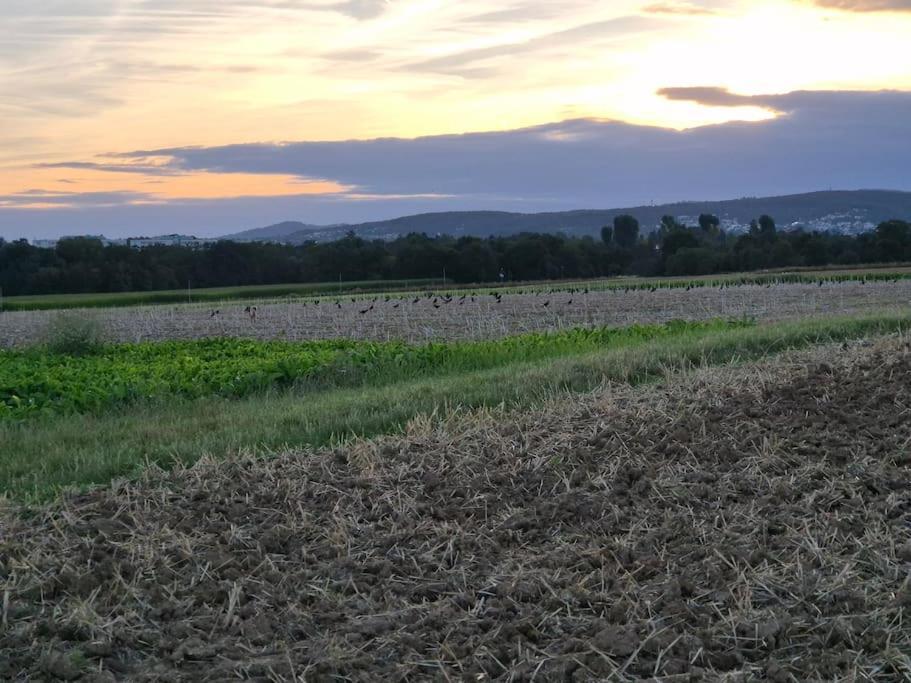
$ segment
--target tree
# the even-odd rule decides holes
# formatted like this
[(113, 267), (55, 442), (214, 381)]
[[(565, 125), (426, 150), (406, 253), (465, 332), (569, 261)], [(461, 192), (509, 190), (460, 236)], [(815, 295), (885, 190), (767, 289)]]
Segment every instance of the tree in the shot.
[(879, 224), (876, 229), (876, 237), (878, 240), (889, 241), (898, 244), (903, 245), (911, 243), (911, 225), (907, 222), (899, 220), (890, 220)]
[(608, 245), (612, 243), (613, 237), (613, 228), (610, 226), (605, 226), (601, 228), (601, 238), (604, 244)]
[(626, 249), (630, 249), (634, 247), (638, 241), (640, 226), (638, 220), (634, 217), (625, 213), (614, 218), (614, 238), (619, 247)]
[(698, 221), (700, 227), (704, 233), (711, 234), (715, 234), (720, 226), (720, 221), (717, 216), (710, 214), (700, 214)]
[(666, 234), (683, 227), (673, 215), (665, 215), (660, 219), (662, 234)]
[(899, 261), (911, 257), (911, 224), (900, 220), (891, 220), (879, 224), (876, 229), (875, 236), (879, 254), (879, 261)]
[(662, 253), (665, 257), (673, 255), (678, 251), (685, 248), (692, 249), (699, 247), (699, 241), (692, 230), (682, 227), (675, 227), (667, 232), (662, 242)]
[(774, 242), (777, 236), (776, 224), (773, 218), (767, 215), (761, 215), (758, 221), (758, 229), (760, 238), (766, 242)]

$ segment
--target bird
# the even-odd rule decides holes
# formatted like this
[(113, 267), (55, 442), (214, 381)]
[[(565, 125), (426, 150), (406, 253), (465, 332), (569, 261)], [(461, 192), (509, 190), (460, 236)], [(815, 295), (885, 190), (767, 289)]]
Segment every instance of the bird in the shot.
[(548, 307), (550, 304), (550, 299), (543, 304), (544, 307)]

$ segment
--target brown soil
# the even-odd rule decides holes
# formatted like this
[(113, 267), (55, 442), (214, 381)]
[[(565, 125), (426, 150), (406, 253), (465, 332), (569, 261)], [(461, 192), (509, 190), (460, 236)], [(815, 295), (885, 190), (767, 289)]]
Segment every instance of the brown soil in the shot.
[(169, 680), (561, 680), (900, 681), (911, 676), (911, 347), (900, 339), (740, 369), (702, 372), (658, 388), (619, 388), (521, 415), (475, 414), (442, 424), (419, 420), (407, 434), (329, 450), (293, 453), (270, 459), (209, 463), (86, 494), (74, 495), (42, 512), (8, 510), (1, 519), (0, 679)]
[[(319, 301), (260, 302), (255, 322), (243, 311), (249, 302), (198, 305), (154, 306), (93, 310), (85, 313), (98, 319), (111, 341), (132, 342), (231, 336), (244, 338), (301, 340), (335, 338), (352, 339), (421, 341), (495, 338), (518, 333), (584, 326), (612, 326), (665, 322), (672, 319), (700, 320), (721, 317), (753, 317), (762, 321), (793, 319), (815, 315), (864, 313), (877, 309), (906, 311), (911, 303), (911, 279), (892, 282), (826, 282), (823, 286), (798, 284), (730, 286), (714, 288), (595, 291), (579, 293), (504, 294), (500, 303), (489, 295), (461, 300), (458, 292), (449, 303), (424, 297), (386, 300), (380, 295), (370, 311), (371, 298), (352, 302), (350, 297), (327, 297)], [(40, 341), (55, 311), (0, 313), (0, 347), (17, 347)], [(210, 314), (216, 309), (221, 312), (214, 317)]]

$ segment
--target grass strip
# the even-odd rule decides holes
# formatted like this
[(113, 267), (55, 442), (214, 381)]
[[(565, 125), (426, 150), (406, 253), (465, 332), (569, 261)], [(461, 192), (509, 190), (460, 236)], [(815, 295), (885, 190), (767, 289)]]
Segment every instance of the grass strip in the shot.
[(400, 342), (377, 342), (338, 340), (301, 342), (218, 339), (111, 345), (85, 354), (55, 353), (39, 348), (0, 352), (0, 420), (51, 419), (60, 414), (97, 413), (135, 403), (157, 403), (214, 396), (241, 398), (275, 389), (295, 388), (298, 393), (368, 385), (384, 385), (422, 377), (469, 372), (520, 362), (527, 362), (629, 345), (694, 332), (704, 333), (753, 325), (743, 320), (717, 320), (571, 330), (524, 334), (503, 339), (411, 345)]
[(511, 364), (490, 369), (353, 389), (339, 389), (301, 396), (292, 392), (275, 393), (236, 401), (214, 398), (165, 406), (145, 407), (95, 416), (66, 416), (51, 421), (0, 424), (0, 492), (20, 500), (37, 501), (50, 499), (62, 488), (105, 484), (118, 477), (132, 476), (150, 464), (166, 467), (175, 462), (191, 463), (206, 455), (222, 457), (243, 451), (267, 454), (293, 447), (327, 445), (355, 436), (368, 436), (399, 430), (414, 416), (489, 406), (529, 407), (556, 393), (591, 391), (606, 381), (642, 383), (684, 368), (742, 361), (815, 344), (862, 338), (903, 331), (911, 326), (911, 316), (870, 315), (865, 317), (812, 319), (757, 327), (704, 331), (688, 329), (678, 335), (615, 348), (558, 358)]

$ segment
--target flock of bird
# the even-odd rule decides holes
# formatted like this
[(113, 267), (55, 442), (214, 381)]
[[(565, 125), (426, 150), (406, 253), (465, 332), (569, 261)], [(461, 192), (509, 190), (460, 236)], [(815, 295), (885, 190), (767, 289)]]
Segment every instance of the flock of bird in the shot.
[[(497, 304), (503, 303), (503, 295), (496, 291), (484, 295), (476, 291), (464, 292), (461, 296), (448, 292), (427, 291), (420, 295), (396, 296), (388, 294), (375, 296), (371, 299), (350, 297), (351, 304), (370, 304), (358, 309), (359, 314), (365, 316), (376, 309), (378, 305), (391, 304), (390, 308), (398, 309), (403, 305), (416, 305), (426, 301), (430, 303), (435, 310), (454, 304), (460, 306), (468, 302), (474, 303), (489, 296)], [(565, 306), (572, 306), (578, 298), (589, 295), (590, 289), (586, 287), (542, 290), (537, 288), (509, 290), (512, 295), (528, 295), (545, 299), (540, 306), (545, 309), (561, 303)], [(334, 298), (324, 299), (317, 298), (309, 301), (301, 301), (301, 307), (329, 305), (341, 310), (343, 306), (342, 298)], [(645, 286), (617, 287), (598, 291), (610, 291), (627, 294), (634, 290), (656, 293), (660, 287), (653, 285)], [(255, 323), (257, 316), (257, 306), (247, 306), (243, 312)], [(739, 286), (738, 283), (722, 282), (716, 286), (719, 291)], [(713, 286), (688, 284), (684, 289), (687, 293), (696, 288), (717, 288)], [(221, 314), (220, 309), (214, 309), (209, 312), (210, 318), (218, 318)], [(779, 282), (767, 282), (763, 286), (769, 290)], [(823, 287), (826, 281), (821, 279), (814, 283), (819, 287)], [(561, 295), (570, 297), (564, 300), (558, 299)], [(866, 285), (866, 280), (861, 278), (860, 283)]]
[[(368, 303), (366, 307), (357, 309), (360, 315), (366, 315), (382, 304), (391, 304), (390, 308), (397, 309), (404, 304), (416, 305), (426, 300), (436, 310), (452, 304), (460, 306), (468, 302), (474, 303), (488, 296), (497, 304), (503, 303), (503, 295), (499, 292), (493, 292), (488, 295), (475, 292), (467, 292), (458, 297), (454, 294), (429, 291), (417, 296), (397, 297), (390, 295), (376, 296), (369, 300), (350, 297), (351, 303)], [(570, 296), (563, 304), (569, 306), (573, 304), (577, 295), (589, 295), (589, 288), (570, 288), (563, 290), (552, 289), (547, 291), (539, 290), (514, 290), (513, 294), (522, 295), (547, 296), (541, 307), (548, 308), (553, 303), (557, 303), (557, 296), (562, 293)], [(305, 308), (309, 305), (317, 307), (322, 304), (333, 306), (340, 310), (344, 307), (341, 298), (325, 300), (317, 298), (309, 301), (303, 301), (299, 304)], [(243, 311), (252, 321), (256, 321), (257, 311), (256, 306), (247, 306)], [(209, 311), (209, 318), (218, 318), (221, 314), (221, 309), (213, 309)], [(656, 291), (655, 287), (650, 291)]]

